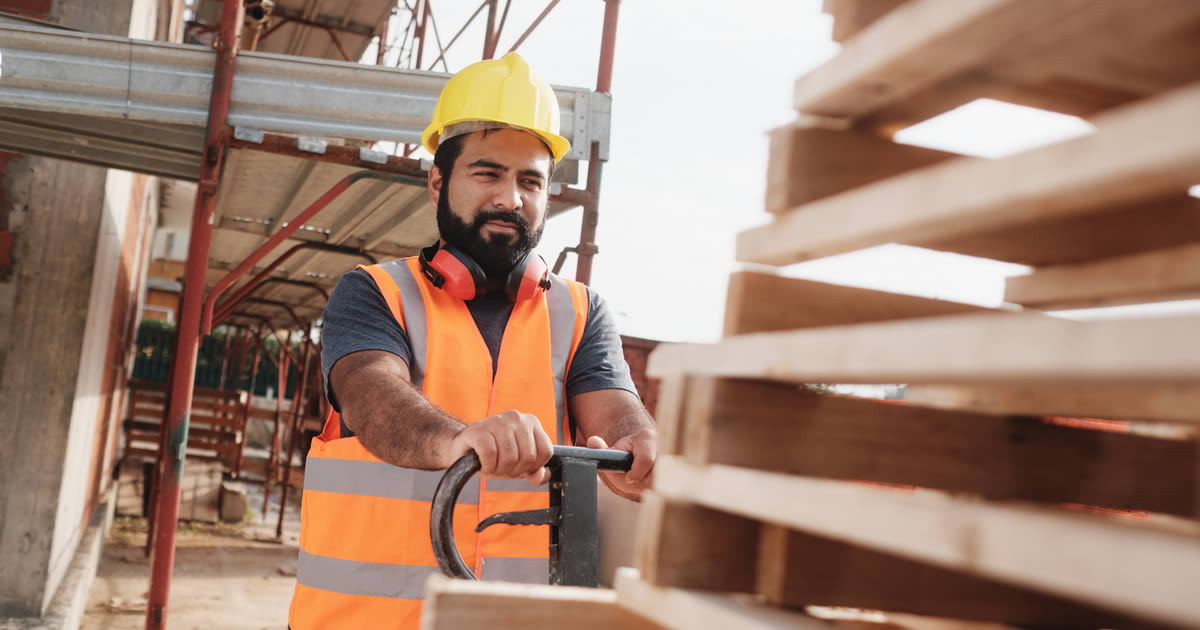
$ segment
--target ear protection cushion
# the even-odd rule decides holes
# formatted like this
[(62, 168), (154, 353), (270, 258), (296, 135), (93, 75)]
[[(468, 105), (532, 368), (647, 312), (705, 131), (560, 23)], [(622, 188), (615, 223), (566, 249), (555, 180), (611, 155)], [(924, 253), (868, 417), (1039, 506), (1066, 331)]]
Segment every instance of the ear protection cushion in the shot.
[(486, 274), (473, 259), (451, 247), (439, 248), (435, 246), (421, 251), (420, 262), (422, 269), (435, 287), (442, 289), (454, 297), (468, 301), (486, 292)]
[(539, 291), (549, 287), (548, 275), (549, 271), (548, 267), (540, 255), (530, 252), (517, 264), (509, 274), (505, 287), (508, 298), (513, 301), (528, 299), (537, 295)]

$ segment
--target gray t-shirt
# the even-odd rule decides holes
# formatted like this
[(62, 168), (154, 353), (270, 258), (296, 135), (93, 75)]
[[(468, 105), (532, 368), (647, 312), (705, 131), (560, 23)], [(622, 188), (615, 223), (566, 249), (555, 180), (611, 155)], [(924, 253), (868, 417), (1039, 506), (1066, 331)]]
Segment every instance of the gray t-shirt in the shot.
[[(321, 363), (329, 401), (333, 408), (341, 410), (329, 379), (332, 368), (339, 359), (351, 353), (367, 350), (381, 350), (393, 353), (411, 365), (412, 352), (406, 332), (395, 319), (373, 279), (363, 270), (357, 269), (342, 276), (330, 297), (323, 316)], [(584, 331), (570, 366), (565, 385), (567, 397), (602, 389), (624, 389), (638, 395), (622, 350), (622, 343), (607, 305), (598, 294), (588, 288), (589, 309)], [(497, 366), (501, 339), (514, 305), (505, 296), (490, 294), (465, 302), (491, 354), (493, 369)], [(343, 437), (353, 435), (343, 421), (341, 429)]]

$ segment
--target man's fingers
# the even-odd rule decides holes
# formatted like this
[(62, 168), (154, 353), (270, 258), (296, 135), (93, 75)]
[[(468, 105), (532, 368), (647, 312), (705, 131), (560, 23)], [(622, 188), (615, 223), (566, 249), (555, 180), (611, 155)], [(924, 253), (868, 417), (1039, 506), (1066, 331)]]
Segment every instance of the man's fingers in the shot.
[(492, 476), (518, 477), (527, 472), (518, 469), (517, 465), (519, 460), (520, 452), (516, 436), (512, 430), (501, 430), (493, 434), (498, 450), (496, 467)]
[(544, 430), (540, 430), (540, 424), (538, 430), (533, 431), (533, 437), (535, 445), (535, 464), (544, 470), (545, 465), (553, 455), (553, 442)]
[(524, 478), (535, 487), (543, 485), (549, 481), (551, 474), (547, 467), (542, 467), (536, 471), (525, 476)]
[(629, 472), (626, 474), (626, 480), (632, 483), (636, 483), (646, 485), (649, 476), (652, 471), (655, 459), (655, 454), (650, 446), (643, 441), (638, 441), (633, 444), (634, 461)]
[(497, 465), (498, 447), (495, 439), (491, 433), (487, 432), (480, 432), (471, 439), (469, 443), (480, 459), (481, 471), (485, 475), (494, 473)]
[(544, 462), (537, 462), (538, 452), (536, 437), (536, 430), (524, 425), (516, 430), (513, 435), (518, 451), (517, 458), (515, 462), (515, 469), (523, 475), (535, 472)]
[(587, 439), (586, 446), (593, 449), (605, 449), (609, 448), (607, 444), (603, 438), (599, 436), (592, 436)]

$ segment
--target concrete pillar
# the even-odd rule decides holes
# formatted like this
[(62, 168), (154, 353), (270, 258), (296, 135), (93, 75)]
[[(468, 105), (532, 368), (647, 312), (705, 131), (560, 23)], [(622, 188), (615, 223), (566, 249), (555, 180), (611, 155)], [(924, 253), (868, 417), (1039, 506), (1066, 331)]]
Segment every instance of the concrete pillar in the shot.
[[(136, 318), (136, 289), (144, 272), (139, 248), (149, 224), (144, 216), (147, 177), (34, 156), (0, 155), (0, 230), (12, 236), (11, 268), (0, 271), (0, 430), (0, 554), (5, 568), (0, 573), (0, 617), (41, 617), (74, 556), (110, 464), (115, 415), (119, 414), (113, 393), (121, 380), (110, 364), (123, 356), (131, 308)], [(131, 31), (131, 23), (155, 25), (154, 0), (36, 0), (46, 19), (81, 30), (124, 36), (154, 37)]]

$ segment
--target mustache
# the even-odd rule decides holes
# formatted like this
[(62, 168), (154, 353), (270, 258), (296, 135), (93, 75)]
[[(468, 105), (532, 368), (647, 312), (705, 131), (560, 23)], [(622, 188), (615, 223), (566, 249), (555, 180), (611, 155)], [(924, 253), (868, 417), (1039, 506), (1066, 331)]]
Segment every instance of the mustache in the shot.
[(490, 209), (486, 210), (480, 210), (473, 222), (472, 229), (477, 232), (489, 221), (503, 221), (515, 225), (519, 233), (526, 236), (530, 231), (530, 225), (526, 218), (518, 212), (510, 210)]

